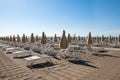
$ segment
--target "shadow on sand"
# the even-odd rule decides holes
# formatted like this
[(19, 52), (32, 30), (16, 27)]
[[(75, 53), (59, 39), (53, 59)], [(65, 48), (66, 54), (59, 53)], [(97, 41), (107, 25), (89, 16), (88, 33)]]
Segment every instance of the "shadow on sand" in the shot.
[(103, 53), (108, 52), (107, 50), (98, 50), (97, 52)]
[(32, 56), (33, 55), (29, 55), (27, 56), (26, 56), (14, 57), (14, 59), (21, 59)]
[(55, 64), (48, 62), (44, 63), (43, 63), (32, 65), (31, 67), (27, 66), (27, 67), (31, 69), (42, 68), (54, 66)]
[(81, 65), (94, 68), (99, 68), (97, 67), (89, 64), (90, 62), (89, 61), (79, 60), (69, 60), (69, 62), (72, 62), (70, 63)]
[(119, 56), (115, 56), (107, 54), (93, 54), (94, 56), (103, 57), (111, 57), (120, 58)]

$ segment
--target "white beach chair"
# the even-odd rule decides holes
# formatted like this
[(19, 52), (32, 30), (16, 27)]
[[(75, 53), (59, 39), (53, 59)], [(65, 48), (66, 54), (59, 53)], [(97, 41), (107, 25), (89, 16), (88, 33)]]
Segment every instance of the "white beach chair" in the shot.
[(5, 50), (7, 49), (5, 48), (12, 48), (9, 46), (2, 46), (2, 49)]
[(24, 58), (27, 62), (26, 66), (27, 66), (31, 67), (34, 63), (35, 62), (39, 60), (43, 60), (44, 59), (48, 61), (53, 61), (50, 59), (51, 57), (47, 55), (41, 55), (39, 56), (33, 56), (25, 58)]
[(5, 48), (5, 52), (7, 53), (11, 53), (17, 50), (16, 48), (8, 47), (10, 48)]
[(32, 55), (32, 52), (27, 50), (23, 50), (25, 51), (19, 51), (13, 52), (13, 57), (16, 58), (19, 56), (17, 55), (22, 55), (22, 58), (24, 56), (28, 56)]
[(25, 58), (24, 58), (27, 62), (26, 66), (30, 66), (31, 67), (35, 61), (39, 60), (41, 57), (37, 56), (33, 56)]
[(6, 48), (5, 50), (7, 51), (15, 49), (16, 48), (9, 47), (11, 48)]
[(2, 48), (6, 46), (5, 44), (0, 44), (0, 48)]

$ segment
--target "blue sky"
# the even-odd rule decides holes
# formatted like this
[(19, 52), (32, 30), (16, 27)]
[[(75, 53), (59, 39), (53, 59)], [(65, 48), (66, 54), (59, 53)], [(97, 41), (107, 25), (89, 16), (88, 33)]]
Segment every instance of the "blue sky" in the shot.
[(0, 0), (0, 36), (5, 36), (9, 35), (18, 34), (22, 35), (24, 32), (26, 35), (30, 35), (32, 32), (41, 36), (41, 35), (43, 31), (45, 32), (47, 36), (52, 36), (56, 33), (59, 37), (60, 36), (62, 35), (62, 31), (65, 30), (67, 35), (67, 33), (71, 33), (71, 35), (76, 34), (76, 35), (85, 36), (87, 35), (89, 31), (92, 32), (92, 35), (101, 35), (103, 34), (107, 36), (110, 34), (114, 36), (118, 36), (116, 35), (120, 34), (120, 0)]

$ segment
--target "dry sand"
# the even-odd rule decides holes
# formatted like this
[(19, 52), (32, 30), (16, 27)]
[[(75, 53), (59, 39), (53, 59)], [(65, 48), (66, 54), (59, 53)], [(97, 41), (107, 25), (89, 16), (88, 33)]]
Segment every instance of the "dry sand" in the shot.
[[(98, 53), (93, 55), (89, 54), (83, 54), (83, 53), (79, 55), (79, 59), (81, 60), (65, 59), (67, 60), (61, 59), (63, 60), (58, 60), (54, 58), (52, 58), (52, 63), (49, 63), (44, 60), (40, 60), (38, 64), (39, 65), (34, 65), (33, 68), (26, 67), (26, 61), (22, 58), (18, 58), (14, 59), (12, 54), (6, 54), (1, 51), (0, 54), (0, 80), (120, 80), (120, 51), (117, 51), (113, 50), (115, 51), (110, 51), (103, 53)], [(37, 53), (33, 53), (33, 55), (38, 55)]]

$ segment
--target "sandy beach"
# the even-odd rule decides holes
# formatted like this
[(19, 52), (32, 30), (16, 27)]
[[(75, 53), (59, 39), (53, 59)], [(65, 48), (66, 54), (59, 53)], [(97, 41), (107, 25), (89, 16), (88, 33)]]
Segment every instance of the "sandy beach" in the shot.
[[(7, 54), (3, 53), (3, 51), (0, 52), (0, 80), (120, 80), (120, 60), (120, 52), (116, 50), (110, 50), (108, 51), (103, 53), (99, 52), (95, 54), (89, 55), (91, 54), (83, 54), (83, 53), (79, 55), (79, 60), (69, 59), (64, 59), (60, 60), (53, 58), (52, 59), (52, 63), (47, 62), (44, 60), (40, 60), (38, 65), (38, 63), (33, 66), (31, 67), (33, 68), (27, 67), (26, 66), (26, 62), (23, 57), (19, 58), (13, 58), (13, 55), (11, 54)], [(33, 51), (33, 55), (38, 55), (38, 53), (34, 53)]]

